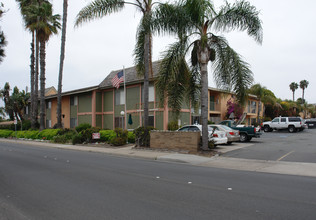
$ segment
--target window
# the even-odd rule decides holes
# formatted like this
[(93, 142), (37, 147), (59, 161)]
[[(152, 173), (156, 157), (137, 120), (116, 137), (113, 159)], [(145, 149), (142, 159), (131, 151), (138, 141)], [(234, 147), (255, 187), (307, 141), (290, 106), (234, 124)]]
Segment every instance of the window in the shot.
[(77, 125), (77, 118), (70, 118), (70, 128), (75, 128)]
[(115, 90), (115, 105), (124, 105), (125, 103), (124, 89), (123, 88)]
[(51, 120), (46, 120), (46, 128), (51, 128)]
[(272, 122), (277, 123), (279, 122), (279, 118), (276, 118), (272, 120)]
[(51, 109), (51, 101), (47, 101), (49, 102), (46, 102), (46, 109)]
[(78, 104), (78, 97), (76, 96), (72, 96), (70, 99), (70, 105), (73, 106), (77, 106)]
[(115, 128), (123, 128), (123, 130), (125, 126), (125, 122), (124, 117), (120, 116), (122, 117), (115, 117)]
[(210, 96), (210, 110), (212, 111), (213, 110), (214, 112), (215, 108), (215, 97), (214, 96)]
[(281, 122), (286, 122), (286, 118), (281, 118)]
[[(148, 116), (148, 126), (150, 126), (154, 127), (154, 116)], [(144, 123), (144, 115), (142, 118), (142, 122)]]
[(192, 116), (191, 119), (191, 123), (194, 124), (201, 124), (200, 121), (201, 117), (199, 116)]
[(300, 122), (302, 120), (299, 118), (289, 118), (289, 122)]
[(248, 113), (256, 113), (257, 102), (253, 101), (248, 101)]
[[(154, 86), (153, 85), (149, 85), (149, 89), (148, 87), (149, 92), (148, 97), (149, 95), (148, 99), (149, 97), (149, 102), (154, 102)], [(144, 87), (142, 87), (142, 102), (144, 102)]]

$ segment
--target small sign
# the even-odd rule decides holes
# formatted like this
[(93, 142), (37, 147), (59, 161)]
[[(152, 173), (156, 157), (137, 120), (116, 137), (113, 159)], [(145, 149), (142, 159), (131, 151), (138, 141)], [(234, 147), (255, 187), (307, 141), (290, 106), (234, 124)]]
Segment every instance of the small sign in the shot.
[(17, 124), (17, 120), (15, 118), (14, 123), (16, 126)]
[(92, 139), (100, 139), (100, 133), (92, 133)]

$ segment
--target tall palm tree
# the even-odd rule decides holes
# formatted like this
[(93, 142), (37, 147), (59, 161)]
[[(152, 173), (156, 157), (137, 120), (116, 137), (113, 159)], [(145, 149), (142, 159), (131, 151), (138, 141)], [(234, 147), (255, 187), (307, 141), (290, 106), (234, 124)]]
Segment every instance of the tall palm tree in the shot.
[(150, 23), (152, 16), (152, 9), (154, 4), (159, 3), (152, 0), (138, 0), (134, 1), (114, 0), (94, 0), (80, 11), (77, 16), (75, 24), (77, 26), (85, 22), (95, 20), (93, 19), (104, 17), (116, 12), (120, 12), (126, 5), (131, 5), (136, 7), (143, 15), (137, 30), (137, 41), (134, 53), (135, 57), (135, 61), (139, 75), (144, 75), (144, 126), (147, 127), (148, 123), (149, 108), (148, 107), (149, 93), (148, 89), (149, 85), (149, 75), (152, 74), (152, 38), (150, 26), (148, 24)]
[(36, 27), (36, 35), (38, 39), (39, 43), (40, 71), (40, 128), (41, 130), (45, 128), (45, 82), (46, 78), (45, 77), (46, 55), (46, 44), (52, 34), (56, 34), (60, 28), (59, 19), (60, 21), (60, 14), (53, 15), (52, 5), (48, 2), (44, 1), (39, 4), (35, 4), (30, 6), (29, 12), (29, 16), (31, 20), (36, 19), (37, 22), (31, 25)]
[(35, 89), (35, 83), (39, 80), (35, 80), (35, 78), (38, 79), (38, 70), (36, 73), (35, 70), (36, 70), (35, 65), (35, 53), (35, 27), (33, 24), (38, 20), (33, 18), (32, 21), (28, 15), (29, 15), (29, 11), (32, 4), (36, 4), (38, 3), (32, 0), (17, 0), (24, 22), (25, 28), (29, 30), (30, 31), (32, 35), (31, 46), (31, 51), (30, 60), (31, 58), (30, 67), (30, 88), (31, 92), (30, 99), (31, 127), (34, 128), (36, 127), (37, 114), (35, 113), (35, 109), (37, 109), (37, 100), (35, 100), (35, 92), (38, 93)]
[[(157, 32), (177, 33), (178, 41), (172, 45), (165, 53), (161, 66), (160, 77), (158, 84), (158, 88), (162, 97), (167, 93), (168, 99), (175, 107), (179, 107), (176, 101), (184, 95), (186, 90), (182, 89), (188, 84), (184, 84), (186, 78), (189, 77), (191, 83), (195, 84), (200, 77), (201, 89), (201, 108), (202, 130), (202, 149), (208, 149), (208, 131), (207, 127), (208, 117), (208, 65), (209, 61), (213, 61), (214, 74), (215, 80), (218, 86), (227, 89), (231, 88), (236, 94), (240, 102), (243, 103), (245, 99), (247, 91), (253, 80), (253, 76), (248, 64), (241, 59), (240, 55), (231, 48), (224, 37), (215, 35), (211, 30), (218, 31), (244, 30), (258, 42), (262, 43), (262, 29), (261, 22), (258, 16), (259, 13), (255, 7), (244, 1), (238, 1), (232, 5), (228, 3), (221, 7), (217, 13), (213, 3), (207, 0), (182, 0), (174, 4), (162, 4), (157, 11), (155, 22), (153, 24)], [(190, 76), (185, 60), (185, 56), (188, 52), (191, 48), (191, 59), (192, 67)]]
[(293, 95), (293, 103), (295, 100), (295, 90), (298, 89), (298, 84), (296, 82), (292, 82), (289, 86), (291, 91), (292, 91)]
[(303, 105), (305, 103), (304, 94), (305, 89), (308, 87), (309, 83), (307, 80), (304, 80), (300, 81), (300, 87), (302, 90), (302, 99)]
[(68, 0), (64, 0), (63, 3), (63, 19), (62, 28), (61, 45), (60, 64), (59, 72), (58, 85), (57, 107), (57, 126), (58, 128), (62, 128), (61, 109), (61, 101), (62, 85), (63, 69), (65, 54), (65, 50), (66, 34), (67, 20), (67, 16)]

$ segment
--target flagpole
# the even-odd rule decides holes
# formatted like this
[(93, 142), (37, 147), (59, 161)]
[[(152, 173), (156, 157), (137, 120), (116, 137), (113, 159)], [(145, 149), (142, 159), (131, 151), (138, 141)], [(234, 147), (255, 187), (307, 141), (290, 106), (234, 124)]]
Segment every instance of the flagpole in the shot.
[(125, 117), (124, 123), (125, 121), (124, 125), (126, 130), (127, 130), (127, 122), (126, 124), (127, 120), (126, 105), (126, 100), (127, 102), (126, 97), (127, 97), (126, 92), (126, 83), (125, 72), (125, 68), (123, 65), (123, 69), (124, 83), (124, 95), (125, 103), (124, 107)]

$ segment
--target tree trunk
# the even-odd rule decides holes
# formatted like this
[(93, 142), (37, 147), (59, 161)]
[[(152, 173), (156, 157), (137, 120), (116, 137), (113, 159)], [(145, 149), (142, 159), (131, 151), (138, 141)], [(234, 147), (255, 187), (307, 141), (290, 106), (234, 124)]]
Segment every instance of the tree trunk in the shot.
[(39, 92), (38, 87), (39, 69), (39, 40), (37, 34), (36, 36), (36, 40), (35, 63), (35, 73), (34, 88), (34, 92), (33, 109), (33, 117), (32, 115), (34, 122), (35, 120), (35, 126), (38, 122), (38, 94)]
[(30, 92), (31, 90), (30, 99), (30, 109), (29, 113), (31, 121), (31, 128), (35, 129), (36, 125), (36, 121), (34, 117), (33, 118), (34, 112), (34, 102), (35, 96), (34, 98), (35, 92), (35, 87), (34, 89), (35, 79), (35, 33), (36, 32), (32, 31), (32, 35), (31, 50), (31, 57), (30, 72), (31, 76), (29, 77), (31, 78), (30, 81), (31, 81), (30, 84), (31, 87)]
[(261, 123), (260, 118), (261, 104), (262, 106), (261, 100), (259, 100), (258, 106), (258, 110), (257, 121), (259, 127)]
[(305, 103), (304, 96), (304, 87), (302, 90), (302, 103), (304, 104)]
[(293, 103), (295, 101), (294, 92), (293, 90)]
[(46, 45), (45, 41), (41, 41), (40, 44), (40, 130), (46, 129), (45, 128), (45, 78), (45, 68), (46, 62), (45, 60), (46, 58), (45, 43)]
[(57, 106), (57, 126), (58, 128), (62, 128), (61, 101), (62, 97), (61, 96), (62, 90), (62, 86), (63, 68), (65, 55), (65, 51), (66, 33), (67, 13), (68, 1), (69, 0), (64, 0), (63, 9), (63, 21), (62, 28), (61, 45), (60, 64), (59, 72), (58, 87)]
[(150, 34), (146, 34), (145, 36), (144, 53), (144, 76), (144, 127), (148, 127), (149, 115), (149, 75), (151, 71), (151, 67), (150, 50), (151, 45), (150, 38)]
[(202, 149), (204, 150), (208, 150), (208, 70), (207, 70), (209, 59), (209, 51), (207, 47), (203, 48), (199, 48), (198, 51), (198, 58), (200, 67), (201, 75), (201, 87), (202, 85), (201, 92), (201, 111), (202, 131)]

